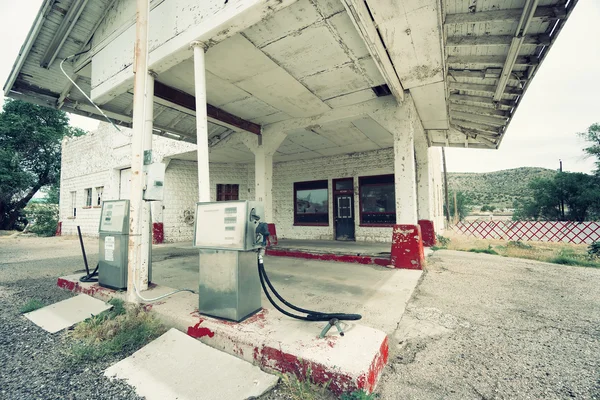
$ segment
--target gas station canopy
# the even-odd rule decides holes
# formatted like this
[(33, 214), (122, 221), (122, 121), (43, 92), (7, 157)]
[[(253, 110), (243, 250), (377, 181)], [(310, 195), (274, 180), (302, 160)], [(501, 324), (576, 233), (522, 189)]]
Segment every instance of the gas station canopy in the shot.
[[(200, 39), (206, 46), (206, 72), (210, 147), (239, 132), (258, 134), (268, 125), (320, 115), (389, 96), (401, 101), (410, 92), (431, 146), (498, 148), (523, 95), (577, 2), (560, 0), (444, 0), (440, 1), (344, 0), (228, 1), (154, 0), (150, 6), (150, 68), (156, 75), (154, 115), (154, 133), (189, 141), (195, 141), (194, 70), (189, 42)], [(135, 35), (135, 2), (120, 0), (44, 0), (4, 88), (5, 95), (94, 118), (103, 118), (61, 71), (59, 61), (78, 53), (64, 64), (65, 71), (117, 125), (131, 126), (133, 105), (133, 39)], [(323, 130), (351, 132), (352, 149), (338, 144), (338, 154), (392, 146), (370, 138), (380, 127), (366, 120), (362, 126), (341, 119)], [(292, 149), (307, 142), (318, 148), (317, 141), (328, 133), (302, 129), (283, 143)], [(238, 162), (248, 156), (239, 151)], [(235, 161), (236, 149), (230, 151)]]

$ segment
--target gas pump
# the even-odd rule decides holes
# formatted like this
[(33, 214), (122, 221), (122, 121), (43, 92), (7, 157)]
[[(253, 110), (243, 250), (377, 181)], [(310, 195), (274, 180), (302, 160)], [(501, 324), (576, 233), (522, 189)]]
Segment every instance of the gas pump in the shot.
[(261, 290), (259, 278), (256, 272), (257, 250), (261, 248), (263, 241), (257, 242), (256, 229), (264, 212), (263, 204), (253, 201), (230, 201), (226, 202), (217, 202), (197, 203), (195, 223), (194, 246), (200, 250), (199, 310), (202, 314), (234, 321), (240, 321), (255, 313), (261, 309)]
[[(110, 288), (119, 290), (127, 288), (128, 274), (129, 222), (130, 216), (130, 209), (129, 200), (123, 199), (119, 200), (103, 200), (99, 230), (99, 248), (98, 281), (99, 285)], [(165, 171), (165, 163), (153, 163), (145, 166), (145, 184), (143, 197), (144, 201), (155, 201), (163, 199), (163, 187)], [(152, 260), (151, 239), (148, 248), (148, 282), (152, 282)], [(149, 227), (148, 237), (152, 239), (152, 223)]]
[[(267, 224), (263, 221), (264, 211), (262, 203), (254, 201), (230, 201), (220, 202), (197, 203), (194, 234), (194, 246), (200, 250), (199, 312), (203, 314), (215, 317), (239, 322), (257, 312), (261, 309), (261, 286), (269, 302), (279, 311), (289, 317), (306, 321), (329, 321), (321, 336), (334, 325), (343, 337), (339, 321), (347, 320), (358, 320), (362, 318), (360, 314), (327, 313), (300, 308), (287, 301), (277, 292), (266, 273), (263, 256), (269, 234)], [(286, 310), (273, 299), (272, 294), (288, 308), (307, 315), (298, 315)]]

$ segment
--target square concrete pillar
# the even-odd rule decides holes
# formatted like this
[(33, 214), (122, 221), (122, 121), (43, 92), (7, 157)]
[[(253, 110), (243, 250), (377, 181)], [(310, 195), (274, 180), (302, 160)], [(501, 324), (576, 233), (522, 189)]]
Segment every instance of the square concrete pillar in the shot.
[(255, 154), (255, 200), (263, 203), (264, 207), (264, 222), (272, 223), (274, 218), (272, 189), (273, 181), (273, 156), (287, 135), (281, 132), (265, 130), (260, 136), (257, 136), (248, 134), (242, 138), (243, 143)]
[(420, 227), (418, 223), (417, 198), (417, 183), (415, 163), (415, 130), (423, 130), (411, 96), (407, 94), (404, 102), (394, 107), (375, 111), (371, 116), (393, 134), (394, 146), (394, 163), (396, 214), (396, 224), (393, 229), (391, 256), (391, 262), (397, 268), (422, 269), (424, 262), (424, 253)]

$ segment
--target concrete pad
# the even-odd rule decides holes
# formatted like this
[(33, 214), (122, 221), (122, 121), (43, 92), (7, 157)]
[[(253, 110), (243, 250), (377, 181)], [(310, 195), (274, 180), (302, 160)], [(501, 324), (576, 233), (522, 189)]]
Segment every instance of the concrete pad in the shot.
[(278, 377), (264, 372), (249, 363), (210, 347), (175, 329), (170, 330), (129, 357), (108, 368), (104, 375), (111, 378), (124, 379), (135, 388), (137, 394), (149, 400), (188, 399), (202, 400), (225, 399), (232, 400), (253, 398), (259, 396), (276, 385)]
[(112, 306), (107, 304), (102, 301), (84, 294), (76, 296), (25, 314), (24, 316), (48, 332), (53, 333), (63, 330), (90, 317), (112, 308)]
[[(183, 292), (147, 306), (167, 325), (186, 333), (212, 347), (257, 365), (264, 370), (305, 376), (309, 368), (312, 372), (311, 378), (317, 383), (330, 383), (329, 388), (336, 394), (362, 389), (369, 393), (374, 390), (387, 362), (389, 349), (387, 336), (383, 331), (359, 324), (353, 321), (344, 323), (345, 337), (340, 337), (335, 329), (331, 330), (325, 338), (319, 339), (319, 334), (326, 322), (305, 322), (292, 319), (267, 308), (240, 323), (236, 323), (203, 316), (198, 313), (198, 295), (187, 292)], [(58, 278), (58, 286), (72, 290), (85, 293), (90, 293), (101, 298), (117, 297), (124, 298), (126, 293), (103, 288), (99, 291), (97, 283), (92, 284), (77, 282), (78, 275)], [(165, 287), (154, 286), (145, 293), (150, 297), (173, 290)], [(395, 309), (389, 306), (388, 301), (386, 309)]]

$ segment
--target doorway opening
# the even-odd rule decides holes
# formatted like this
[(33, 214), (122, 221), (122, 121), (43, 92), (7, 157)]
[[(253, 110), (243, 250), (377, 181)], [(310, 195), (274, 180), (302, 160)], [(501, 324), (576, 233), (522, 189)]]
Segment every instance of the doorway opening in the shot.
[(355, 229), (354, 206), (354, 189), (353, 178), (333, 179), (334, 216), (335, 224), (335, 240), (348, 241), (355, 240)]

